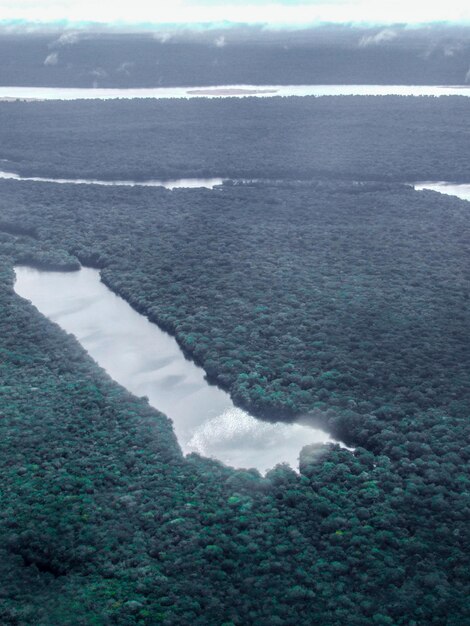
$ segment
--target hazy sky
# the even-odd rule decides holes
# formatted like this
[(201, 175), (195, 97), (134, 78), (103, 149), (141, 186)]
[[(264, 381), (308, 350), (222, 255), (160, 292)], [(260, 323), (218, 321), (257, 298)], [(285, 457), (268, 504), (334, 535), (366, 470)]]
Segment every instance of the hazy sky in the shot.
[(443, 3), (430, 0), (303, 0), (229, 0), (225, 3), (216, 0), (0, 0), (0, 22), (15, 20), (50, 22), (61, 20), (75, 23), (84, 22), (100, 22), (112, 24), (152, 24), (222, 22), (266, 23), (276, 25), (307, 25), (320, 22), (359, 23), (426, 23), (439, 21), (456, 22), (470, 22), (470, 0), (447, 0)]

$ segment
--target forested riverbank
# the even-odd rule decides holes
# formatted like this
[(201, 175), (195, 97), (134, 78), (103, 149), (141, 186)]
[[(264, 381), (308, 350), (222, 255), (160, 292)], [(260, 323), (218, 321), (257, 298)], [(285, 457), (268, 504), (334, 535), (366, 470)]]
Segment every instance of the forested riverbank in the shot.
[(1, 170), (12, 171), (24, 176), (38, 176), (46, 178), (120, 180), (164, 180), (180, 178), (213, 178), (284, 180), (312, 179), (397, 181), (404, 182), (434, 180), (469, 182), (468, 155), (470, 144), (467, 132), (470, 102), (467, 97), (340, 96), (336, 97), (272, 98), (268, 99), (180, 100), (87, 101), (20, 103), (0, 103)]
[[(461, 624), (468, 619), (468, 415), (467, 356), (467, 203), (399, 185), (363, 185), (331, 183), (226, 186), (215, 191), (73, 186), (11, 181), (0, 182), (0, 250), (3, 265), (1, 301), (3, 493), (2, 542), (5, 588), (1, 606), (5, 623), (64, 624), (222, 624), (358, 624)], [(333, 447), (304, 449), (299, 474), (279, 466), (262, 479), (255, 471), (236, 472), (200, 457), (182, 458), (168, 420), (108, 380), (77, 344), (12, 293), (14, 262), (74, 270), (79, 262), (101, 268), (104, 282), (175, 336), (183, 347), (237, 402), (261, 414), (275, 411), (286, 420), (305, 413), (357, 448), (352, 452)]]
[[(213, 190), (79, 185), (0, 180), (0, 332), (1, 560), (0, 622), (20, 626), (105, 625), (298, 626), (325, 625), (460, 626), (470, 620), (468, 544), (469, 516), (469, 293), (468, 202), (401, 184), (416, 180), (468, 181), (468, 98), (342, 98), (202, 101), (0, 103), (1, 168), (27, 177), (98, 178), (103, 181), (219, 177), (278, 180), (274, 183), (226, 184)], [(168, 419), (112, 382), (75, 341), (13, 293), (14, 264), (74, 272), (81, 264), (99, 268), (104, 284), (175, 337), (187, 355), (251, 414), (290, 421), (303, 417), (356, 449), (349, 451), (330, 446), (303, 449), (299, 474), (281, 465), (262, 478), (256, 471), (235, 471), (199, 456), (182, 457)]]
[(332, 441), (325, 432), (304, 424), (258, 419), (234, 405), (229, 395), (217, 386), (209, 384), (202, 369), (186, 358), (174, 338), (137, 312), (101, 282), (99, 270), (83, 267), (76, 272), (45, 271), (22, 266), (15, 266), (15, 292), (32, 303), (40, 312), (67, 332), (72, 333), (88, 353), (114, 380), (138, 397), (147, 397), (150, 405), (164, 413), (172, 420), (175, 433), (184, 454), (194, 453), (213, 458), (235, 468), (255, 468), (263, 474), (280, 462), (297, 469), (300, 450), (306, 445), (314, 443), (328, 443)]
[(420, 194), (400, 185), (359, 185), (345, 183), (228, 185), (215, 191), (107, 188), (3, 181), (1, 229), (35, 234), (36, 262), (32, 253), (16, 253), (18, 263), (46, 263), (41, 247), (54, 245), (66, 250), (70, 269), (77, 257), (83, 264), (101, 268), (104, 282), (159, 325), (176, 336), (183, 349), (241, 404), (268, 416), (289, 417), (317, 409), (337, 408), (382, 413), (423, 410), (448, 407), (452, 401), (458, 415), (465, 413), (466, 282), (465, 265), (467, 250), (464, 234), (468, 215), (467, 203), (430, 192)]
[[(3, 583), (1, 614), (4, 624), (151, 624), (208, 623), (311, 624), (312, 615), (324, 624), (402, 623), (411, 616), (419, 624), (460, 624), (465, 617), (466, 572), (461, 550), (465, 550), (465, 512), (452, 488), (461, 450), (438, 421), (434, 428), (442, 454), (434, 468), (433, 481), (446, 479), (446, 495), (437, 494), (423, 472), (425, 466), (402, 458), (400, 463), (358, 448), (354, 454), (333, 448), (303, 453), (302, 476), (280, 467), (263, 480), (254, 472), (233, 472), (213, 462), (194, 457), (183, 461), (167, 420), (115, 385), (93, 364), (76, 343), (12, 293), (12, 272), (3, 270), (0, 295), (2, 308), (0, 342), (2, 353), (2, 467), (1, 566)], [(434, 544), (436, 523), (440, 529), (438, 545)]]

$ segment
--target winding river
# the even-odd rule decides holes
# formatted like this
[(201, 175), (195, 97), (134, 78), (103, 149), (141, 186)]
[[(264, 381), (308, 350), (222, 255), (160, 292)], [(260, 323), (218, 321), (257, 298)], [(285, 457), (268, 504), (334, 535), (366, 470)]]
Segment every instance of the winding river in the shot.
[(442, 181), (440, 182), (427, 182), (415, 183), (413, 186), (416, 191), (429, 190), (436, 191), (440, 193), (457, 197), (464, 200), (470, 201), (470, 184), (451, 183)]
[(32, 302), (39, 311), (66, 331), (73, 334), (99, 365), (116, 381), (138, 396), (147, 396), (150, 404), (172, 419), (176, 435), (184, 453), (197, 452), (238, 468), (254, 467), (263, 472), (280, 462), (288, 462), (293, 468), (298, 468), (298, 456), (302, 447), (311, 443), (324, 443), (332, 441), (327, 433), (304, 424), (270, 423), (255, 418), (233, 404), (228, 394), (205, 380), (203, 369), (186, 359), (175, 340), (130, 307), (128, 303), (108, 289), (100, 280), (99, 271), (86, 267), (76, 272), (59, 272), (41, 271), (25, 267), (16, 267), (16, 293)]
[(445, 86), (411, 85), (338, 85), (228, 85), (212, 87), (127, 88), (68, 88), (0, 86), (0, 100), (8, 101), (23, 100), (66, 100), (89, 99), (109, 99), (120, 98), (124, 99), (147, 98), (161, 99), (176, 98), (188, 99), (193, 98), (222, 98), (231, 97), (242, 98), (247, 97), (306, 96), (371, 95), (377, 96), (390, 95), (415, 96), (444, 96), (455, 95), (470, 96), (470, 85)]
[[(184, 188), (194, 189), (199, 188), (213, 189), (227, 181), (242, 183), (256, 182), (264, 182), (259, 180), (249, 180), (245, 179), (235, 180), (228, 178), (217, 177), (207, 178), (189, 178), (169, 180), (158, 180), (154, 179), (145, 181), (119, 180), (84, 179), (71, 179), (21, 176), (15, 172), (0, 170), (0, 180), (11, 180), (63, 184), (84, 184), (89, 185), (137, 187), (163, 187), (169, 190)], [(470, 184), (465, 183), (435, 182), (425, 182), (407, 183), (417, 191), (428, 190), (436, 191), (443, 194), (455, 196), (465, 200), (470, 200)], [(0, 159), (0, 162), (5, 164), (9, 162), (7, 159)], [(269, 184), (269, 180), (263, 181)]]
[[(63, 184), (80, 184), (110, 186), (126, 186), (163, 187), (170, 190), (178, 188), (205, 188), (212, 189), (216, 186), (221, 184), (227, 179), (219, 178), (190, 178), (170, 180), (152, 180), (142, 181), (120, 180), (80, 179), (68, 179), (40, 177), (25, 177), (13, 172), (4, 171), (0, 170), (0, 179)], [(3, 163), (8, 161), (2, 158)]]

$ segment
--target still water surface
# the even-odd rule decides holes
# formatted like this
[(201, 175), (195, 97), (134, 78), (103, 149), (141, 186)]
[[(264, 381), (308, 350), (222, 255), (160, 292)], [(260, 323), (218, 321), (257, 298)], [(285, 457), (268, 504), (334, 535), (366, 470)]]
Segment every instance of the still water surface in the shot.
[(204, 377), (204, 370), (185, 358), (177, 343), (174, 339), (131, 308), (129, 304), (109, 290), (100, 280), (99, 271), (88, 268), (69, 273), (41, 271), (25, 267), (16, 267), (16, 293), (33, 303), (41, 313), (75, 336), (92, 357), (115, 380), (137, 396), (147, 396), (151, 405), (172, 418), (178, 440), (184, 453), (195, 452), (218, 459), (235, 467), (255, 467), (262, 472), (281, 462), (287, 462), (294, 468), (298, 468), (298, 456), (302, 447), (311, 443), (325, 443), (331, 441), (327, 433), (299, 423), (291, 424), (265, 422), (234, 406), (228, 394), (207, 382)]
[(417, 183), (413, 185), (416, 191), (427, 190), (437, 191), (437, 192), (448, 195), (452, 195), (464, 200), (470, 201), (470, 184), (458, 184), (441, 181), (442, 182), (427, 182)]
[(53, 100), (102, 99), (121, 98), (125, 99), (146, 98), (166, 99), (171, 98), (218, 98), (235, 97), (240, 98), (253, 96), (258, 97), (291, 96), (324, 96), (347, 95), (395, 95), (418, 96), (442, 96), (455, 95), (470, 96), (470, 86), (382, 85), (227, 85), (229, 86), (206, 87), (137, 88), (126, 89), (114, 88), (69, 88), (0, 86), (0, 99)]
[[(182, 188), (200, 188), (213, 189), (227, 181), (243, 183), (255, 182), (264, 182), (259, 180), (254, 180), (242, 179), (236, 180), (228, 178), (217, 177), (207, 178), (188, 178), (168, 180), (151, 180), (143, 181), (121, 180), (81, 179), (72, 179), (37, 177), (25, 177), (13, 172), (0, 170), (0, 179), (10, 180), (65, 184), (79, 184), (109, 186), (121, 186), (132, 187), (136, 186), (151, 187), (163, 187), (170, 190)], [(431, 190), (448, 195), (452, 195), (465, 200), (470, 200), (470, 184), (464, 183), (452, 183), (444, 181), (436, 182), (423, 182), (409, 183), (416, 191), (427, 190)], [(8, 163), (8, 159), (0, 159), (0, 162)], [(269, 180), (263, 181), (269, 184)]]

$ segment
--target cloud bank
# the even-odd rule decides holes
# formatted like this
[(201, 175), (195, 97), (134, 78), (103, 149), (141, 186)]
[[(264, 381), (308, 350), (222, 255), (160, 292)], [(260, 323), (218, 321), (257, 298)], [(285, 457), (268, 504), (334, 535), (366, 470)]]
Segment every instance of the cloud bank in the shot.
[(167, 24), (227, 23), (258, 23), (276, 26), (291, 25), (310, 25), (318, 23), (391, 24), (400, 23), (415, 24), (437, 22), (470, 22), (470, 5), (467, 0), (449, 0), (445, 3), (432, 3), (422, 0), (396, 0), (392, 3), (385, 3), (374, 0), (305, 0), (298, 2), (291, 0), (230, 0), (226, 3), (210, 0), (174, 0), (170, 3), (165, 0), (135, 0), (131, 3), (123, 0), (83, 0), (79, 3), (74, 0), (2, 0), (1, 18), (4, 23), (24, 20), (29, 22), (50, 23), (60, 21), (71, 24), (90, 23), (112, 24), (124, 26), (134, 24), (150, 25)]
[(45, 66), (52, 66), (57, 65), (58, 61), (58, 53), (55, 52), (50, 54), (45, 58), (44, 63)]
[(374, 35), (365, 36), (360, 39), (359, 45), (362, 47), (366, 47), (372, 45), (380, 45), (380, 44), (392, 41), (397, 38), (398, 35), (397, 32), (391, 29), (384, 29)]

